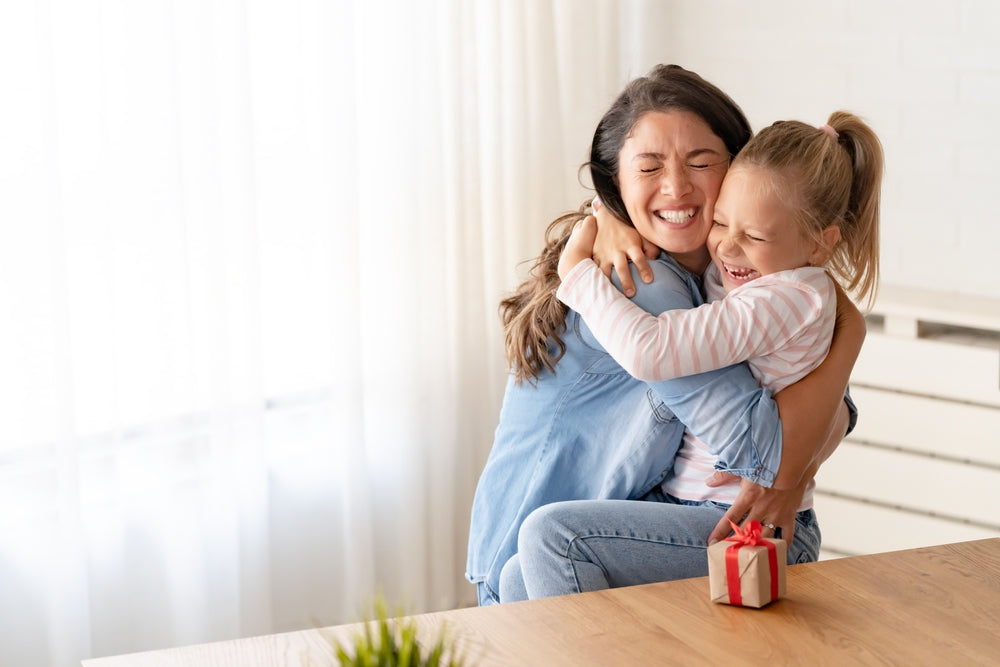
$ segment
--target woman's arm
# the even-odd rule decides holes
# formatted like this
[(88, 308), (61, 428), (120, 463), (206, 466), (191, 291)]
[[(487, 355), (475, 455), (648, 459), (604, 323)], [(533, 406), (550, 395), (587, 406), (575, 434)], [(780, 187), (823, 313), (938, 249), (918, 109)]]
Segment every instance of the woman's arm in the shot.
[(741, 480), (741, 489), (737, 498), (709, 536), (708, 543), (712, 544), (726, 538), (731, 532), (730, 521), (737, 524), (751, 520), (775, 525), (775, 533), (781, 528), (781, 537), (790, 543), (794, 539), (795, 519), (803, 497), (809, 483), (815, 475), (823, 461), (835, 450), (847, 428), (848, 416), (846, 405), (842, 402), (835, 421), (836, 426), (827, 440), (817, 451), (817, 456), (810, 465), (798, 485), (791, 489), (766, 488), (745, 479)]

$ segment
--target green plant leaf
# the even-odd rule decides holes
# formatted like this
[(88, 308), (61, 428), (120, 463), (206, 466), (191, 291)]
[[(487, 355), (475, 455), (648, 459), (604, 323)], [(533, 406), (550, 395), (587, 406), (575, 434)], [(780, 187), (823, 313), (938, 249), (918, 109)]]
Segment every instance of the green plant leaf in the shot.
[[(440, 667), (446, 658), (448, 667), (460, 667), (465, 661), (455, 655), (453, 643), (447, 634), (447, 628), (443, 626), (436, 641), (426, 652), (417, 639), (418, 625), (415, 621), (406, 621), (401, 610), (390, 620), (385, 600), (379, 594), (373, 604), (375, 620), (362, 622), (362, 629), (355, 638), (353, 646), (336, 645), (336, 657), (341, 667)], [(348, 648), (353, 648), (353, 656), (348, 652)]]

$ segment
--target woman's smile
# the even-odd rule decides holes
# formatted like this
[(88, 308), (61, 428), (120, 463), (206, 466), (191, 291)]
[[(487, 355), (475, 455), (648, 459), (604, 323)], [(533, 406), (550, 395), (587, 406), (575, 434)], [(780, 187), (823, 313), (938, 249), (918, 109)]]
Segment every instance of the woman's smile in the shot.
[(684, 226), (694, 221), (694, 217), (697, 211), (697, 208), (686, 208), (684, 209), (662, 209), (654, 212), (655, 216), (672, 225), (680, 226)]

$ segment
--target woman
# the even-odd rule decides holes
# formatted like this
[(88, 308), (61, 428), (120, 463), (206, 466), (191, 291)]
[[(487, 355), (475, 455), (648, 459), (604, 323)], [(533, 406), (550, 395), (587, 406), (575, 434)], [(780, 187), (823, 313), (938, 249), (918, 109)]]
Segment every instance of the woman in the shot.
[[(575, 223), (586, 215), (582, 210), (554, 221), (546, 232), (547, 243), (526, 282), (501, 305), (511, 372), (492, 452), (482, 474), (473, 504), (467, 577), (478, 585), (480, 605), (523, 597), (516, 542), (522, 522), (533, 510), (552, 502), (577, 499), (637, 499), (658, 491), (688, 428), (719, 456), (718, 468), (742, 477), (749, 483), (725, 516), (719, 511), (713, 531), (701, 521), (691, 524), (691, 540), (723, 537), (726, 518), (768, 518), (790, 531), (802, 470), (780, 472), (788, 481), (785, 490), (770, 489), (780, 468), (782, 438), (811, 444), (814, 451), (823, 451), (832, 432), (842, 438), (848, 413), (842, 398), (860, 343), (856, 335), (839, 337), (825, 363), (804, 380), (783, 391), (776, 404), (770, 393), (759, 387), (744, 364), (696, 376), (646, 384), (631, 377), (601, 348), (578, 316), (556, 300), (558, 257)], [(605, 207), (666, 252), (649, 266), (655, 276), (652, 283), (639, 282), (634, 301), (651, 313), (701, 304), (699, 273), (709, 263), (705, 243), (715, 201), (729, 162), (751, 136), (750, 126), (738, 106), (720, 90), (694, 73), (675, 66), (661, 66), (629, 84), (600, 121), (592, 144), (590, 168), (596, 191)], [(818, 529), (802, 534), (803, 551), (818, 549)], [(855, 328), (861, 316), (853, 310)]]

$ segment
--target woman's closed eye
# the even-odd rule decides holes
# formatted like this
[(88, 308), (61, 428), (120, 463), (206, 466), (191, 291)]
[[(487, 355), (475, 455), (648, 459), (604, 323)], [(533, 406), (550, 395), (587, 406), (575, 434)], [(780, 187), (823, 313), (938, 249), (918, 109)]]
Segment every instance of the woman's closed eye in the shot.
[(729, 159), (721, 160), (713, 160), (705, 158), (707, 159), (700, 159), (687, 162), (685, 166), (688, 169), (696, 171), (702, 171), (723, 166), (728, 166), (729, 162)]

